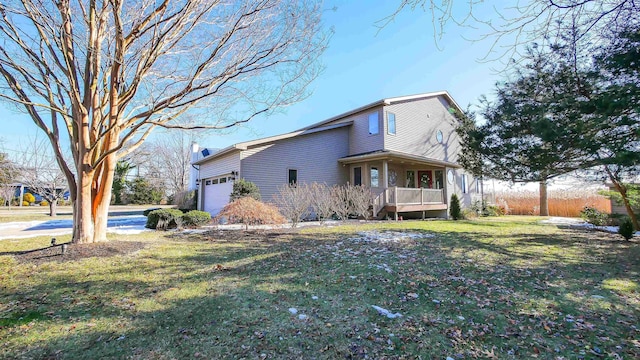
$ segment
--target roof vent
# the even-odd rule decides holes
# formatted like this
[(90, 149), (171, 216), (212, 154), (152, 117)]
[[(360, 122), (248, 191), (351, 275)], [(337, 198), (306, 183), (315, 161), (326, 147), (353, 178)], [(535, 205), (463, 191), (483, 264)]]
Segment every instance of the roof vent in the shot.
[(201, 151), (201, 152), (204, 158), (205, 157), (210, 155), (210, 154), (209, 150), (206, 148)]

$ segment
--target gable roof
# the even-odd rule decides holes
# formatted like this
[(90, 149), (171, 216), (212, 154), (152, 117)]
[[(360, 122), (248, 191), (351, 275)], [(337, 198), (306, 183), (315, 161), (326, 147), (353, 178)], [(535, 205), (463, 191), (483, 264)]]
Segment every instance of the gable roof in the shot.
[(459, 112), (463, 111), (460, 107), (446, 90), (441, 91), (426, 93), (397, 97), (382, 99), (377, 101), (357, 108), (322, 121), (303, 128), (300, 130), (311, 129), (338, 120), (381, 105), (391, 105), (395, 103), (420, 99), (442, 96)]
[(354, 121), (346, 121), (329, 125), (330, 123), (378, 106), (390, 105), (395, 103), (433, 97), (443, 96), (457, 111), (462, 112), (460, 107), (446, 90), (441, 91), (382, 99), (321, 121), (292, 132), (260, 139), (238, 143), (222, 149), (199, 160), (193, 163), (193, 165), (199, 165), (213, 159), (236, 151), (247, 150), (248, 147), (285, 139), (297, 136), (309, 134), (333, 129), (351, 125)]
[(351, 125), (354, 121), (347, 121), (336, 124), (310, 129), (302, 129), (297, 131), (250, 141), (238, 143), (222, 149), (207, 156), (193, 163), (193, 165), (199, 165), (215, 158), (237, 151), (246, 150), (251, 146), (259, 145), (284, 139), (291, 138), (297, 136), (310, 134), (339, 128)]

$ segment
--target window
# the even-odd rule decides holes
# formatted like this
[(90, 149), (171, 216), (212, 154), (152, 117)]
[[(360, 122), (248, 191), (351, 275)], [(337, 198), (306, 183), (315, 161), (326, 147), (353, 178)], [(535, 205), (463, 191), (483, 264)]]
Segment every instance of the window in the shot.
[(442, 143), (443, 141), (443, 134), (441, 130), (438, 130), (436, 134), (436, 139), (438, 143)]
[(477, 194), (482, 192), (482, 186), (481, 179), (479, 178), (475, 178), (476, 188), (475, 190)]
[(452, 185), (454, 184), (454, 174), (452, 170), (450, 168), (447, 172), (447, 182)]
[(362, 184), (362, 168), (360, 167), (356, 167), (353, 169), (354, 173), (354, 177), (353, 182), (355, 186), (363, 185)]
[(443, 189), (444, 185), (444, 171), (440, 170), (435, 170), (434, 173), (434, 188), (437, 189)]
[(290, 185), (294, 185), (297, 184), (298, 180), (298, 171), (295, 169), (289, 169), (288, 172), (288, 182)]
[(408, 170), (406, 173), (406, 187), (411, 188), (415, 188), (415, 172), (412, 170)]
[(461, 184), (463, 194), (468, 192), (467, 183), (467, 175), (465, 174), (464, 173), (461, 177)]
[(208, 180), (204, 183), (207, 185), (211, 185), (211, 180)]
[(378, 168), (376, 167), (371, 167), (370, 171), (371, 181), (371, 187), (378, 187), (379, 185), (379, 177)]
[(376, 113), (371, 113), (368, 118), (369, 124), (369, 133), (370, 135), (374, 135), (379, 133), (379, 125), (378, 112), (374, 112)]
[(213, 179), (212, 182), (212, 184), (218, 184), (219, 180), (220, 179), (215, 178), (217, 179)]
[(393, 187), (397, 185), (397, 173), (395, 170), (391, 169), (388, 173), (388, 184)]
[(387, 128), (388, 134), (395, 135), (396, 133), (396, 121), (395, 114), (393, 113), (387, 113)]
[(225, 183), (227, 182), (227, 178), (225, 177), (221, 178), (220, 177), (219, 182), (220, 184)]

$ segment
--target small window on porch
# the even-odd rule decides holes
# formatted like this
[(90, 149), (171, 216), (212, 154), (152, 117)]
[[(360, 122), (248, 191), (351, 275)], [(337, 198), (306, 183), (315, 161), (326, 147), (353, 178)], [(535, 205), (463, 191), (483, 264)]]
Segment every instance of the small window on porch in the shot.
[(379, 185), (379, 175), (378, 168), (376, 167), (371, 167), (370, 171), (371, 183), (370, 187), (378, 187)]
[(389, 186), (393, 187), (397, 186), (397, 173), (395, 170), (391, 169), (390, 169), (388, 173), (388, 182)]
[(415, 172), (412, 170), (408, 170), (406, 173), (406, 187), (411, 188), (415, 188)]
[(387, 113), (387, 130), (388, 134), (393, 135), (397, 134), (396, 133), (396, 118), (394, 113)]
[(354, 175), (353, 180), (353, 184), (356, 186), (362, 185), (362, 168), (360, 167), (354, 167), (353, 169)]
[(461, 184), (463, 194), (468, 192), (467, 181), (467, 175), (465, 174), (464, 173), (461, 177)]
[(434, 188), (437, 189), (443, 189), (444, 185), (444, 171), (442, 170), (435, 170), (434, 173)]

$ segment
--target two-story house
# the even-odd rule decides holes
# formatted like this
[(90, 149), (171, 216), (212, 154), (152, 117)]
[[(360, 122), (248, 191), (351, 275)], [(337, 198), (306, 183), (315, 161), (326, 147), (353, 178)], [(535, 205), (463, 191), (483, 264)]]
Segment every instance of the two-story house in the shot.
[(472, 194), (480, 191), (481, 184), (463, 171), (457, 163), (457, 157), (460, 147), (455, 128), (457, 121), (453, 113), (461, 110), (447, 91), (384, 99), (355, 109), (291, 133), (236, 144), (209, 154), (192, 163), (200, 171), (196, 174), (199, 193), (198, 208), (216, 215), (228, 203), (233, 181), (239, 177), (254, 182), (259, 188), (264, 201), (270, 201), (280, 186), (297, 182), (313, 183), (366, 185), (371, 188), (374, 205), (374, 215), (387, 214), (395, 218), (399, 214), (446, 217), (451, 194), (457, 193), (464, 207), (470, 204)]

